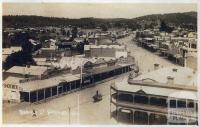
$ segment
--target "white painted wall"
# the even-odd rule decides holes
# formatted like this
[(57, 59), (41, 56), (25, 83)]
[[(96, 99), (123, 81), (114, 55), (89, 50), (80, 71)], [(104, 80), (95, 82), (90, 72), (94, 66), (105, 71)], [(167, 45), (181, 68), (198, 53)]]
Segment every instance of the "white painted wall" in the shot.
[(126, 58), (128, 54), (127, 51), (116, 51), (115, 56), (116, 58), (120, 58), (122, 55), (125, 59)]

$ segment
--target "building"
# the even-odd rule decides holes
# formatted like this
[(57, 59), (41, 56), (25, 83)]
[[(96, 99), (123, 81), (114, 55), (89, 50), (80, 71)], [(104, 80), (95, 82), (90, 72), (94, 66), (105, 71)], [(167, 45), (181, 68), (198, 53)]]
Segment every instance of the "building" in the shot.
[(195, 70), (197, 70), (198, 66), (197, 65), (197, 58), (198, 54), (197, 53), (197, 49), (189, 48), (183, 48), (181, 49), (187, 53), (185, 53), (184, 62), (184, 66), (187, 67), (191, 68)]
[(154, 39), (156, 38), (151, 38), (147, 37), (149, 38), (144, 38), (140, 41), (138, 41), (138, 45), (143, 47), (153, 52), (157, 51), (159, 48), (159, 43), (155, 43), (158, 42)]
[(20, 84), (20, 88), (22, 89), (20, 92), (20, 101), (31, 102), (29, 103), (37, 102), (39, 101), (48, 99), (53, 97), (58, 96), (65, 93), (65, 94), (71, 92), (75, 90), (80, 89), (80, 75), (64, 74), (65, 75), (61, 75), (46, 79), (42, 80), (34, 80), (29, 82), (25, 82)]
[(19, 84), (20, 86), (20, 80), (24, 79), (23, 78), (15, 77), (10, 77), (12, 76), (9, 77), (3, 81), (3, 101), (9, 101), (16, 102), (20, 102), (20, 92), (19, 94), (20, 89)]
[(189, 38), (197, 38), (197, 33), (195, 32), (189, 32), (187, 36)]
[(13, 66), (13, 67), (9, 69), (3, 73), (3, 79), (5, 79), (10, 76), (13, 77), (26, 78), (30, 77), (28, 78), (32, 77), (33, 79), (34, 77), (36, 78), (40, 78), (45, 75), (47, 74), (47, 69), (48, 69), (47, 67), (39, 66), (25, 66), (27, 67), (19, 66)]
[[(115, 60), (117, 59), (104, 58), (106, 59), (98, 58), (88, 59), (81, 56), (77, 56), (75, 57), (63, 57), (58, 64), (59, 68), (58, 67), (34, 66), (30, 66), (29, 68), (23, 67), (14, 67), (7, 71), (9, 77), (3, 81), (3, 87), (4, 95), (3, 100), (6, 101), (22, 102), (23, 101), (31, 103), (40, 101), (44, 101), (47, 99), (70, 93), (74, 91), (80, 90), (87, 87), (96, 85), (104, 80), (108, 80), (112, 78), (128, 72), (133, 70), (135, 65), (133, 61), (129, 61), (129, 59), (122, 59)], [(29, 74), (28, 76), (24, 76), (24, 74)], [(44, 59), (39, 60), (44, 62)]]
[(37, 52), (36, 50), (33, 54), (33, 56), (36, 58), (61, 58), (63, 56), (67, 56), (67, 55), (71, 56), (71, 52), (70, 49), (72, 46), (72, 40), (69, 39), (71, 38), (63, 37), (58, 37), (60, 38), (56, 40), (52, 39), (44, 40), (46, 41), (42, 44), (42, 48), (40, 48)]
[(168, 67), (158, 69), (159, 65), (155, 64), (155, 70), (141, 75), (134, 74), (130, 75), (128, 81), (127, 80), (111, 85), (111, 116), (117, 119), (117, 121), (127, 122), (131, 124), (144, 124), (148, 125), (161, 124), (179, 124), (177, 125), (187, 124), (198, 125), (198, 116), (197, 118), (198, 110), (197, 85), (197, 73), (193, 70), (189, 68), (183, 67)]
[(42, 48), (38, 50), (33, 53), (33, 57), (38, 58), (52, 58), (50, 59), (55, 58), (60, 58), (65, 55), (66, 52), (63, 50), (59, 50), (56, 48), (52, 46), (53, 47)]
[(24, 67), (18, 66), (13, 66), (13, 67), (3, 73), (3, 79), (6, 79), (3, 82), (3, 100), (15, 101), (18, 102), (20, 101), (19, 96), (20, 98), (20, 90), (21, 90), (20, 86), (22, 79), (23, 81), (32, 80), (40, 79), (45, 75), (47, 75), (47, 67), (33, 66)]
[(148, 30), (144, 30), (142, 31), (137, 31), (136, 34), (135, 38), (137, 41), (138, 46), (144, 47), (144, 48), (154, 52), (158, 51), (159, 52), (161, 56), (166, 57), (171, 61), (182, 66), (186, 66), (186, 64), (187, 60), (190, 64), (191, 63), (190, 60), (191, 58), (193, 62), (197, 58), (190, 55), (193, 53), (195, 57), (195, 52), (197, 51), (197, 43), (196, 32), (182, 31), (181, 33), (179, 30), (175, 30), (171, 33), (161, 32), (157, 34), (151, 33), (152, 32)]
[(110, 57), (119, 58), (123, 56), (123, 57), (127, 57), (128, 56), (128, 52), (126, 51), (126, 47), (123, 45), (85, 45), (84, 48), (85, 56), (88, 57)]

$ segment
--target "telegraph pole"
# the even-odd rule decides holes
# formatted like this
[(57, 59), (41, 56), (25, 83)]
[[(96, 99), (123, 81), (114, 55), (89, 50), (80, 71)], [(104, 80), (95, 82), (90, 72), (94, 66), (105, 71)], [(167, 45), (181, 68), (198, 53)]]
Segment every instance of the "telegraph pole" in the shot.
[(70, 113), (71, 109), (72, 108), (68, 107), (69, 118), (68, 122), (69, 120), (69, 126), (70, 124)]

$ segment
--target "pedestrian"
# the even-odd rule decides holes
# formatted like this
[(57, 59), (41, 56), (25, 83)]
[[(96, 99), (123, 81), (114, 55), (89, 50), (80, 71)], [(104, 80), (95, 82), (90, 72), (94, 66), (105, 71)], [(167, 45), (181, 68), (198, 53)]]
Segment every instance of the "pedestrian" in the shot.
[(33, 111), (32, 117), (36, 117), (36, 112), (34, 108)]

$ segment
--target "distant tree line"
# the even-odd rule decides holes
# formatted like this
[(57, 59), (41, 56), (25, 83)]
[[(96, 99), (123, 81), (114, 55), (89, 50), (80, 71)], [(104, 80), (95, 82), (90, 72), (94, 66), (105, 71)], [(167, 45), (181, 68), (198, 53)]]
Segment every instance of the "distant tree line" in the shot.
[(175, 28), (171, 27), (165, 23), (166, 22), (162, 20), (160, 24), (159, 30), (162, 32), (164, 32), (171, 33), (174, 29)]
[(162, 14), (164, 15), (158, 14), (143, 16), (136, 18), (129, 19), (119, 18), (108, 19), (90, 18), (82, 18), (78, 19), (60, 18), (51, 17), (33, 16), (3, 16), (3, 27), (12, 27), (16, 28), (33, 27), (55, 26), (58, 27), (68, 26), (70, 25), (85, 28), (90, 28), (103, 27), (104, 31), (107, 28), (114, 28), (112, 27), (119, 28), (123, 28), (127, 27), (133, 29), (133, 30), (142, 28), (145, 29), (149, 28), (153, 28), (157, 25), (159, 21), (163, 20), (164, 21), (168, 24), (172, 24), (175, 26), (190, 29), (197, 30), (197, 12), (187, 12), (185, 13), (180, 13)]

